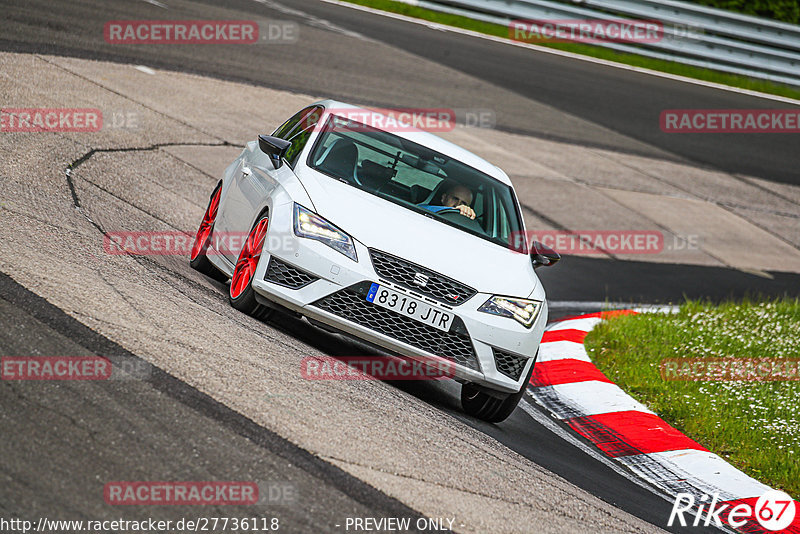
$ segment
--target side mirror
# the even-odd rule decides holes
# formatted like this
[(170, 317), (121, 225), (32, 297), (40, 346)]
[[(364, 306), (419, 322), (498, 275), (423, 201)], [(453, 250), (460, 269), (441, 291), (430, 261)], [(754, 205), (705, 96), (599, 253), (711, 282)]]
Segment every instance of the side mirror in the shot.
[(274, 167), (276, 169), (280, 168), (287, 150), (291, 146), (291, 142), (273, 136), (263, 135), (258, 135), (260, 150), (270, 157)]
[(534, 269), (544, 266), (551, 266), (557, 263), (561, 258), (560, 254), (538, 241), (532, 241), (530, 246), (531, 250), (531, 259)]

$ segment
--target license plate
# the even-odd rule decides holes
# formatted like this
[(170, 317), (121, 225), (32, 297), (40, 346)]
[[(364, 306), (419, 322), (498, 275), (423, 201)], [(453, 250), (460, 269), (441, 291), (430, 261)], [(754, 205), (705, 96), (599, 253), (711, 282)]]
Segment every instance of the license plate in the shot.
[(366, 301), (393, 311), (443, 331), (449, 330), (455, 316), (450, 312), (436, 308), (422, 301), (390, 288), (372, 282)]

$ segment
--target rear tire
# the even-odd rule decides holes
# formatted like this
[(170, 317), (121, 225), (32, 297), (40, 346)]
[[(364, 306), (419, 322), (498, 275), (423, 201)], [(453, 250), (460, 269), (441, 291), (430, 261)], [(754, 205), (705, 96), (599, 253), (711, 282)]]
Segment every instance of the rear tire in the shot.
[(461, 392), (461, 402), (463, 410), (467, 414), (490, 423), (499, 423), (508, 418), (515, 409), (527, 389), (538, 356), (538, 352), (523, 383), (521, 388), (517, 393), (511, 394), (504, 398), (498, 398), (487, 393), (484, 387), (471, 383), (462, 384)]
[(207, 256), (207, 250), (210, 244), (216, 218), (218, 211), (222, 183), (220, 182), (212, 192), (208, 206), (195, 238), (190, 255), (190, 266), (197, 271), (218, 281), (223, 282), (227, 281), (227, 276), (216, 268), (209, 260)]
[(260, 320), (266, 320), (272, 313), (273, 309), (258, 303), (252, 284), (256, 268), (262, 252), (267, 231), (269, 217), (265, 214), (258, 219), (247, 238), (238, 258), (231, 280), (229, 295), (229, 301), (232, 307), (244, 313)]

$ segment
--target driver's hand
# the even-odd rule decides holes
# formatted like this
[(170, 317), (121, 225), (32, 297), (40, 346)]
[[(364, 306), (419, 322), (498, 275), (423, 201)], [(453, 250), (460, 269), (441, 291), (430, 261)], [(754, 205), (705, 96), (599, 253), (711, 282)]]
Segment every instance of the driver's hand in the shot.
[(471, 207), (462, 204), (462, 205), (457, 206), (456, 209), (460, 211), (461, 215), (465, 216), (471, 219), (475, 219), (476, 215), (474, 211)]

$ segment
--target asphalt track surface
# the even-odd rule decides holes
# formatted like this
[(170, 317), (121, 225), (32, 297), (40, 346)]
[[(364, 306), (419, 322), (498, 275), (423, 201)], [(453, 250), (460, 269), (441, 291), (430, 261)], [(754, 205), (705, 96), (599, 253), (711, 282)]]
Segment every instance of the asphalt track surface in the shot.
[[(498, 128), (583, 144), (596, 145), (706, 164), (721, 170), (800, 185), (796, 136), (776, 134), (669, 135), (660, 131), (658, 119), (662, 109), (718, 109), (789, 108), (794, 106), (626, 71), (440, 31), (314, 0), (293, 0), (289, 2), (243, 0), (171, 2), (166, 10), (146, 2), (89, 2), (54, 4), (45, 0), (17, 2), (3, 1), (5, 23), (0, 41), (3, 50), (36, 52), (137, 63), (190, 72), (373, 105), (470, 107), (496, 110)], [(331, 24), (335, 30), (290, 44), (243, 47), (239, 45), (174, 46), (106, 44), (101, 29), (107, 20), (192, 18), (291, 20), (302, 25), (321, 25), (320, 20)], [(534, 113), (515, 102), (498, 101), (490, 94), (478, 94), (466, 83), (449, 84), (447, 93), (431, 90), (428, 78), (436, 78), (437, 72), (394, 71), (391, 58), (369, 46), (372, 39), (442, 66), (438, 77), (446, 86), (452, 69), (521, 95), (524, 100), (550, 106), (564, 115)], [(576, 116), (618, 133), (611, 138), (566, 122), (564, 116)], [(342, 29), (363, 36), (361, 43), (343, 40)]]
[[(315, 23), (300, 15), (248, 1), (175, 3), (172, 12), (144, 2), (86, 2), (53, 7), (49, 2), (1, 3), (5, 28), (0, 36), (0, 48), (143, 64), (381, 105), (436, 106), (491, 108), (497, 110), (498, 128), (674, 159), (698, 161), (722, 169), (798, 184), (795, 152), (791, 137), (745, 136), (712, 139), (707, 146), (689, 137), (667, 136), (657, 130), (658, 113), (665, 108), (756, 108), (779, 107), (751, 98), (469, 39), (313, 1), (291, 1), (291, 7), (449, 67), (441, 72), (443, 86), (452, 69), (489, 80), (519, 94), (523, 100), (544, 103), (568, 115), (575, 115), (620, 133), (612, 138), (587, 129), (572, 128), (555, 113), (548, 120), (530, 121), (518, 109), (471, 92), (469, 85), (451, 85), (452, 91), (446, 97), (433, 91), (412, 73), (391, 73), (391, 58), (371, 57), (369, 42), (354, 50), (341, 42), (341, 31), (326, 32), (326, 42), (242, 49), (223, 45), (201, 48), (113, 47), (102, 42), (102, 25), (109, 19), (218, 18), (248, 18), (236, 14)], [(100, 386), (87, 395), (56, 384), (40, 398), (32, 399), (23, 386), (2, 388), (3, 422), (25, 430), (2, 444), (4, 487), (1, 512), (79, 511), (89, 517), (80, 496), (97, 488), (104, 462), (98, 462), (97, 473), (85, 467), (88, 461), (121, 462), (141, 479), (149, 478), (142, 465), (152, 466), (153, 473), (200, 480), (219, 471), (255, 481), (280, 471), (305, 491), (319, 491), (313, 495), (319, 506), (313, 519), (307, 510), (289, 508), (286, 523), (300, 530), (331, 519), (324, 510), (351, 511), (352, 515), (415, 515), (414, 511), (284, 441), (164, 373), (156, 371), (153, 379), (145, 384), (129, 383)], [(795, 275), (775, 273), (771, 280), (734, 270), (569, 258), (553, 271), (541, 272), (551, 300), (679, 301), (684, 295), (717, 299), (749, 293), (796, 294), (800, 285)], [(542, 466), (602, 499), (663, 528), (671, 505), (582, 454), (519, 410), (503, 425), (489, 426), (462, 416), (452, 391), (432, 384), (397, 385), (407, 392), (477, 428)], [(87, 354), (126, 352), (3, 276), (0, 277), (3, 299), (3, 354)], [(304, 324), (279, 316), (271, 325), (331, 355), (347, 354), (347, 345)], [(108, 425), (119, 421), (137, 421), (137, 443), (124, 443), (122, 428), (106, 434)], [(124, 407), (134, 398), (149, 417), (140, 417)], [(66, 454), (65, 450), (81, 450), (80, 454)]]
[(0, 392), (4, 433), (0, 444), (3, 484), (0, 517), (19, 517), (36, 522), (40, 516), (52, 519), (96, 519), (104, 516), (102, 500), (105, 480), (225, 480), (256, 481), (268, 491), (271, 486), (275, 501), (254, 506), (216, 506), (199, 508), (190, 506), (164, 507), (127, 507), (120, 515), (129, 520), (173, 520), (202, 517), (279, 518), (282, 532), (308, 532), (341, 523), (344, 516), (399, 517), (422, 517), (413, 510), (262, 427), (179, 380), (152, 366), (69, 316), (0, 273), (0, 312), (4, 316), (0, 341), (4, 354), (23, 356), (57, 355), (70, 356), (103, 356), (136, 372), (146, 369), (147, 380), (110, 380), (90, 383), (54, 382), (47, 384), (28, 382), (5, 383)]
[[(658, 113), (667, 108), (751, 109), (789, 106), (747, 96), (560, 57), (437, 30), (315, 0), (295, 0), (281, 3), (274, 0), (180, 1), (165, 9), (146, 2), (93, 2), (69, 3), (52, 10), (49, 2), (36, 0), (29, 2), (0, 2), (5, 22), (0, 38), (0, 48), (7, 51), (44, 53), (146, 65), (372, 105), (493, 110), (498, 128), (530, 135), (678, 161), (693, 161), (713, 168), (794, 184), (800, 183), (797, 161), (797, 136), (781, 134), (666, 135), (658, 129)], [(723, 299), (751, 295), (775, 296), (800, 293), (800, 275), (771, 273), (772, 278), (724, 268), (663, 265), (632, 261), (616, 262), (572, 256), (543, 276), (550, 300), (675, 303), (687, 298)], [(104, 42), (101, 29), (107, 20), (172, 18), (277, 21), (291, 21), (316, 30), (313, 38), (280, 45), (205, 45), (201, 46), (113, 45)], [(477, 77), (504, 91), (503, 100), (470, 82)], [(759, 270), (758, 257), (771, 251), (742, 250), (743, 256), (753, 257), (753, 270)], [(409, 71), (407, 58), (397, 59), (401, 53), (419, 58), (419, 70)]]
[[(290, 483), (293, 496), (284, 502), (242, 507), (218, 506), (127, 507), (119, 514), (127, 520), (174, 520), (203, 517), (280, 518), (282, 532), (339, 532), (345, 517), (421, 517), (419, 513), (289, 442), (170, 375), (148, 364), (117, 344), (90, 329), (6, 276), (0, 273), (0, 311), (4, 315), (0, 344), (4, 353), (19, 356), (105, 356), (117, 364), (144, 365), (150, 376), (145, 380), (116, 380), (91, 384), (18, 382), (0, 387), (0, 403), (4, 408), (0, 423), (7, 430), (1, 443), (3, 488), (0, 492), (0, 517), (68, 519), (99, 519), (109, 512), (98, 499), (107, 480), (242, 480), (280, 487)], [(485, 424), (462, 414), (455, 385), (418, 382), (397, 382), (392, 385), (481, 431), (544, 468), (637, 517), (665, 528), (671, 504), (588, 456), (536, 422), (520, 408), (502, 425)], [(299, 344), (307, 344), (335, 357), (355, 353), (352, 345), (293, 318), (278, 315), (268, 325), (291, 334)], [(714, 529), (673, 527), (670, 532), (718, 532)]]

